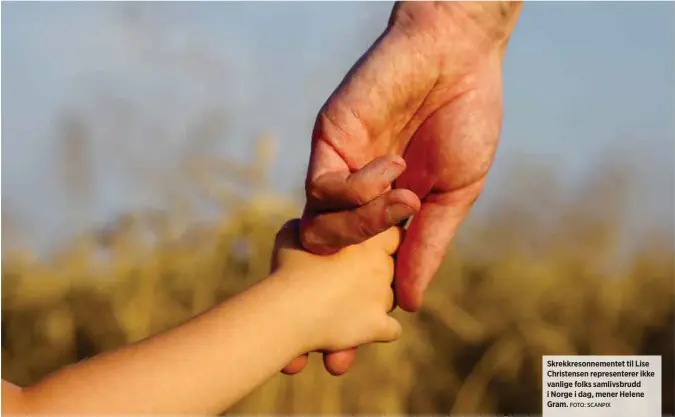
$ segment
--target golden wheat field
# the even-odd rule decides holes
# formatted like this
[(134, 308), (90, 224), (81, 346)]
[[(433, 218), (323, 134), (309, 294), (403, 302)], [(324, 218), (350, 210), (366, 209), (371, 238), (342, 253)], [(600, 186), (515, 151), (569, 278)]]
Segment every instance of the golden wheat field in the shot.
[[(622, 256), (621, 267), (607, 268), (603, 265), (614, 249), (618, 224), (610, 215), (611, 197), (599, 214), (583, 208), (586, 201), (603, 194), (593, 188), (573, 206), (546, 205), (548, 213), (555, 221), (551, 227), (541, 227), (531, 215), (543, 205), (523, 198), (517, 205), (505, 200), (499, 209), (465, 226), (429, 290), (423, 309), (417, 314), (394, 312), (404, 326), (403, 338), (394, 344), (360, 347), (355, 367), (344, 377), (332, 377), (324, 371), (319, 357), (313, 357), (307, 370), (298, 376), (276, 376), (227, 413), (302, 414), (340, 414), (539, 413), (541, 409), (541, 354), (663, 354), (663, 413), (673, 413), (675, 294), (673, 290), (673, 253), (669, 235), (646, 238), (632, 253)], [(266, 275), (275, 231), (287, 219), (298, 215), (303, 202), (270, 193), (264, 185), (264, 167), (275, 154), (266, 146), (261, 146), (254, 165), (226, 163), (232, 177), (252, 191), (242, 196), (232, 189), (211, 187), (205, 192), (220, 203), (221, 217), (209, 223), (189, 224), (177, 208), (167, 214), (130, 213), (112, 224), (63, 242), (51, 258), (39, 258), (26, 251), (3, 251), (2, 290), (2, 377), (19, 384), (27, 384), (65, 365), (142, 338), (172, 326), (235, 294)], [(612, 183), (602, 180), (598, 188)], [(205, 183), (195, 180), (195, 189)]]

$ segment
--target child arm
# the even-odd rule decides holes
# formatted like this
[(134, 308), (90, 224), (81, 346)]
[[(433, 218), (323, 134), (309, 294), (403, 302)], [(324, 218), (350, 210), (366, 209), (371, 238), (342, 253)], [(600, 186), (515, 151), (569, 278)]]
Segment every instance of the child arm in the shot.
[(311, 316), (303, 312), (287, 293), (289, 276), (276, 274), (241, 294), (171, 330), (140, 342), (78, 363), (60, 370), (34, 385), (21, 389), (3, 381), (2, 392), (2, 413), (13, 414), (152, 414), (176, 415), (183, 414), (216, 414), (228, 408), (276, 373), (289, 361), (310, 347), (302, 329), (308, 328), (302, 322)]
[(391, 229), (363, 243), (329, 256), (313, 256), (300, 248), (297, 241), (297, 222), (282, 229), (276, 240), (272, 275), (244, 292), (173, 329), (142, 341), (64, 368), (31, 386), (22, 389), (2, 381), (2, 414), (147, 415), (216, 415), (236, 403), (302, 353), (315, 350), (339, 350), (366, 343), (396, 341), (401, 331), (400, 324), (387, 314), (392, 308), (393, 255), (400, 241), (400, 230)]

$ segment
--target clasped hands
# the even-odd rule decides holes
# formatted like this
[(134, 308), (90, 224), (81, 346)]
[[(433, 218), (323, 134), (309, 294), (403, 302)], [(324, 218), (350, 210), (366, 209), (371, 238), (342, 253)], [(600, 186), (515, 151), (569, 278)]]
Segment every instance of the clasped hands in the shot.
[[(397, 252), (394, 276), (395, 298), (399, 307), (409, 312), (417, 311), (421, 306), (424, 292), (441, 263), (453, 236), (481, 192), (496, 150), (501, 127), (502, 107), (501, 67), (507, 44), (522, 7), (522, 2), (400, 2), (395, 5), (386, 31), (351, 70), (320, 111), (313, 130), (310, 161), (305, 185), (307, 201), (299, 227), (300, 242), (305, 249), (319, 255), (332, 254), (345, 247), (363, 242), (412, 217), (412, 221)], [(324, 365), (331, 374), (340, 375), (348, 370), (355, 357), (356, 347), (347, 350), (324, 353)], [(303, 354), (285, 367), (283, 373), (296, 374), (305, 367), (309, 355)]]

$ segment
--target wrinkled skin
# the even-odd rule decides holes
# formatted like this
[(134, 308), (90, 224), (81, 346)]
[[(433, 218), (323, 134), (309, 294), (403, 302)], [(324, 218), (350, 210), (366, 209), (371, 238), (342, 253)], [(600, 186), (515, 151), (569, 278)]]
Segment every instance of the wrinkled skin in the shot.
[[(316, 120), (306, 184), (307, 202), (301, 224), (301, 240), (307, 250), (320, 254), (332, 253), (348, 245), (360, 242), (415, 215), (397, 255), (395, 278), (396, 301), (402, 309), (413, 313), (420, 308), (425, 290), (439, 266), (458, 227), (481, 192), (496, 149), (501, 128), (502, 108), (501, 69), (507, 43), (520, 11), (521, 3), (412, 2), (396, 4), (387, 29), (349, 73), (321, 110)], [(346, 372), (356, 356), (354, 348), (343, 352), (324, 352), (324, 365), (334, 376)], [(307, 354), (295, 360), (283, 370), (288, 374), (300, 372), (307, 362)]]

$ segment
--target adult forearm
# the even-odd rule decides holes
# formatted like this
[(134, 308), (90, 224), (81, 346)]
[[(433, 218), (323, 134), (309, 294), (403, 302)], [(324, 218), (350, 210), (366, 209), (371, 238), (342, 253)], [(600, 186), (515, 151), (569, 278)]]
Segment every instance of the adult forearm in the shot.
[(296, 322), (303, 317), (283, 294), (285, 288), (276, 279), (269, 279), (255, 286), (248, 291), (172, 330), (118, 350), (100, 355), (64, 369), (23, 390), (24, 411), (28, 414), (92, 414), (103, 415), (124, 414), (205, 415), (218, 413), (228, 408), (276, 373), (306, 347), (301, 344), (302, 336), (296, 333), (303, 327)]

